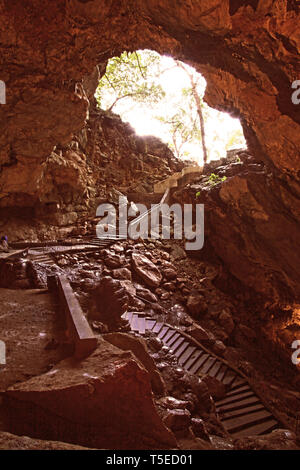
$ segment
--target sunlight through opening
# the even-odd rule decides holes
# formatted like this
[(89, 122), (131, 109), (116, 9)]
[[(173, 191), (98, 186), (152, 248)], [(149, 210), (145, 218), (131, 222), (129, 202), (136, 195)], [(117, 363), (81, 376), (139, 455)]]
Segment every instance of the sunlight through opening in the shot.
[[(151, 50), (140, 50), (133, 53), (124, 53), (119, 57), (112, 58), (108, 63), (106, 73), (102, 78), (95, 95), (101, 108), (119, 114), (123, 121), (130, 123), (137, 133), (142, 136), (151, 135), (158, 137), (167, 144), (178, 158), (192, 160), (202, 165), (204, 160), (203, 156), (206, 148), (208, 161), (221, 159), (226, 156), (226, 151), (234, 149), (247, 148), (241, 124), (239, 119), (232, 118), (229, 114), (220, 112), (210, 107), (203, 101), (206, 85), (204, 77), (193, 68), (168, 56), (162, 56)], [(199, 111), (201, 111), (203, 125), (201, 129), (201, 122)]]

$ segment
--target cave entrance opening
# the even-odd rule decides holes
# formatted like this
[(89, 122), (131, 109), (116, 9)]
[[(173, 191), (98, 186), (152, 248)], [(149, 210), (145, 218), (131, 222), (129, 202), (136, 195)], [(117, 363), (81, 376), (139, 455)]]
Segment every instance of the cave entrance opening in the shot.
[(139, 135), (154, 135), (167, 143), (177, 158), (192, 160), (201, 165), (212, 160), (219, 160), (225, 156), (228, 150), (247, 148), (241, 123), (238, 119), (228, 114), (209, 107), (204, 100), (206, 85), (205, 78), (192, 67), (169, 56), (163, 56), (151, 50), (139, 50), (132, 53), (123, 52), (119, 57), (114, 57), (109, 60), (104, 74), (101, 79), (95, 95), (99, 107), (106, 110), (119, 114), (122, 120), (129, 122)]

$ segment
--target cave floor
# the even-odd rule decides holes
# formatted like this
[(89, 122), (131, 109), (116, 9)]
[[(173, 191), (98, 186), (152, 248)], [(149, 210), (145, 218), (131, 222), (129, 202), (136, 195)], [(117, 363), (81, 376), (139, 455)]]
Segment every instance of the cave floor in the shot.
[(50, 365), (60, 361), (64, 356), (64, 347), (61, 340), (64, 332), (64, 326), (62, 321), (59, 317), (55, 303), (46, 290), (35, 289), (25, 290), (13, 290), (0, 288), (0, 339), (6, 343), (6, 366), (1, 365), (0, 386), (0, 391), (4, 391), (11, 385), (28, 379), (33, 376), (39, 375), (47, 371)]
[[(5, 390), (10, 386), (18, 382), (23, 382), (34, 376), (40, 375), (50, 370), (53, 365), (68, 356), (68, 346), (65, 340), (63, 317), (59, 315), (59, 309), (52, 295), (45, 289), (8, 289), (0, 288), (0, 340), (4, 341), (6, 345), (7, 364), (0, 367), (0, 392)], [(236, 344), (229, 334), (227, 349), (229, 362), (244, 372), (266, 403), (281, 414), (290, 429), (295, 429), (295, 416), (300, 408), (300, 396), (296, 387), (290, 383), (290, 375), (279, 357), (272, 361), (272, 353), (267, 346), (263, 344), (263, 338), (256, 337), (256, 342), (251, 342)], [(212, 321), (214, 313), (228, 306), (233, 308), (233, 300), (214, 286), (212, 282), (217, 273), (218, 268), (206, 262), (190, 259), (173, 261), (174, 266), (181, 277), (185, 279), (184, 286), (190, 292), (200, 287), (208, 300), (210, 313), (198, 319), (197, 323), (218, 335), (219, 331), (218, 318)], [(77, 275), (85, 277), (84, 263), (91, 269), (98, 269), (99, 260), (96, 253), (84, 253), (80, 259), (75, 261), (71, 256), (65, 258), (69, 265), (65, 270), (75, 273), (77, 264), (80, 268)], [(177, 290), (165, 301), (160, 303), (170, 315), (165, 319), (172, 324), (176, 316), (177, 308), (184, 299)], [(0, 431), (6, 431), (4, 424), (5, 418), (0, 399)], [(84, 292), (77, 288), (77, 293), (85, 311), (85, 301)], [(246, 323), (246, 312), (239, 313), (239, 317), (235, 318), (237, 325), (241, 320)], [(251, 326), (258, 332), (259, 318)], [(193, 448), (191, 443), (182, 443), (183, 448)], [(141, 246), (139, 250), (146, 253), (146, 248)]]

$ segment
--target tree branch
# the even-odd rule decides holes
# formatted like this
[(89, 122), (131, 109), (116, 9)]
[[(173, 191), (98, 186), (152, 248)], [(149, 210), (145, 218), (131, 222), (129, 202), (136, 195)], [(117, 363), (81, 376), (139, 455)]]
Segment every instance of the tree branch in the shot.
[(138, 66), (141, 74), (144, 80), (146, 80), (146, 77), (145, 77), (143, 72), (142, 69), (138, 55), (136, 51), (134, 53), (137, 60)]

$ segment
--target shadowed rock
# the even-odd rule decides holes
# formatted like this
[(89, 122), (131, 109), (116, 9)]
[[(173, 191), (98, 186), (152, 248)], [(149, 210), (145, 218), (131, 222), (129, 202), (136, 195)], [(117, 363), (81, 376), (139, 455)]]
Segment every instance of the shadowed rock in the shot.
[(49, 372), (12, 387), (4, 395), (4, 404), (8, 411), (11, 427), (10, 432), (44, 439), (68, 442), (85, 446), (103, 449), (164, 449), (176, 447), (176, 441), (173, 435), (163, 424), (154, 406), (148, 372), (135, 361), (130, 351), (124, 352), (103, 340), (91, 356), (80, 362), (69, 359), (60, 362)]
[(106, 275), (100, 282), (91, 294), (91, 308), (89, 314), (90, 319), (99, 321), (106, 324), (110, 330), (121, 328), (127, 326), (127, 321), (123, 320), (121, 317), (127, 309), (128, 305), (128, 296), (125, 289), (121, 284), (119, 280), (116, 280)]

